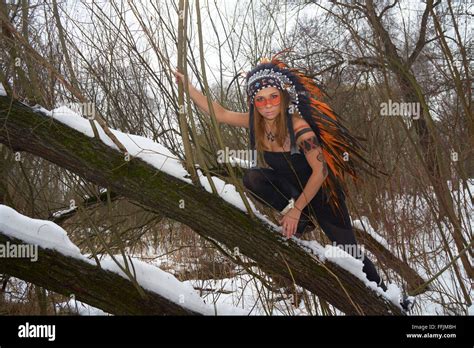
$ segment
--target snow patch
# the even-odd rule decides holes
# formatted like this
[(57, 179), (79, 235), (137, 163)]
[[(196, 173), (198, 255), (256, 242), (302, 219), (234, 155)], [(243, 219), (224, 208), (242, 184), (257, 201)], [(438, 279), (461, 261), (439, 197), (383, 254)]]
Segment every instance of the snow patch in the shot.
[(0, 96), (7, 96), (6, 90), (5, 89), (2, 83), (0, 83)]
[(54, 212), (52, 215), (55, 218), (61, 217), (63, 215), (71, 212), (76, 210), (76, 207), (72, 206), (72, 207), (65, 209)]
[[(168, 149), (148, 138), (140, 136), (125, 133), (109, 128), (112, 133), (124, 146), (131, 157), (138, 157), (156, 168), (185, 182), (192, 183), (187, 172), (178, 158), (171, 153)], [(36, 109), (40, 111), (60, 122), (92, 138), (94, 135), (89, 119), (83, 117), (66, 106), (61, 106), (49, 112), (41, 107)], [(97, 129), (101, 140), (105, 144), (117, 150), (119, 149), (106, 134), (100, 125), (94, 120)]]
[(107, 316), (111, 315), (99, 309), (77, 300), (71, 299), (69, 301), (61, 303), (58, 303), (55, 305), (58, 310), (62, 309), (66, 307), (70, 308), (74, 311), (79, 315), (84, 316)]
[(56, 250), (64, 255), (77, 258), (81, 255), (79, 248), (71, 242), (66, 233), (61, 227), (50, 221), (34, 219), (28, 217), (20, 214), (13, 209), (4, 205), (0, 205), (0, 231), (7, 235), (21, 240), (27, 243), (37, 245), (42, 248)]

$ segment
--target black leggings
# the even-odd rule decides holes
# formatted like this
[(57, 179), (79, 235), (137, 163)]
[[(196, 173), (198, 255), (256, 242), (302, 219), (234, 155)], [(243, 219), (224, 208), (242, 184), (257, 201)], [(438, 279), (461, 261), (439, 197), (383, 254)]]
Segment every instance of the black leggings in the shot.
[[(363, 265), (363, 272), (366, 273), (368, 280), (374, 281), (383, 288), (386, 289), (372, 262), (359, 251), (353, 230), (351, 224), (343, 193), (339, 190), (341, 206), (340, 213), (335, 213), (328, 204), (326, 195), (321, 188), (312, 200), (305, 208), (301, 214), (301, 218), (315, 217), (322, 230), (332, 242), (342, 246), (350, 254), (358, 259), (362, 259)], [(275, 170), (268, 168), (254, 168), (247, 171), (243, 178), (244, 185), (257, 200), (280, 211), (284, 209), (288, 204), (288, 200), (292, 198), (296, 199), (300, 196), (301, 192), (297, 187), (283, 176), (278, 174)]]

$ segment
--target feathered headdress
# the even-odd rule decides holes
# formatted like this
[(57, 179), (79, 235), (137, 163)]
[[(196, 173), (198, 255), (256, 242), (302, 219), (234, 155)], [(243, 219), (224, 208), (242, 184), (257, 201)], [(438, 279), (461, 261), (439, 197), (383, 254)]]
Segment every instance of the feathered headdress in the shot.
[(286, 113), (287, 124), (291, 146), (291, 154), (298, 153), (291, 115), (295, 109), (310, 126), (316, 135), (321, 145), (324, 157), (329, 169), (329, 173), (322, 186), (329, 198), (332, 208), (339, 208), (339, 199), (337, 195), (337, 187), (341, 188), (345, 194), (346, 190), (343, 177), (347, 174), (352, 177), (354, 183), (358, 184), (357, 170), (360, 169), (376, 177), (379, 177), (365, 166), (375, 169), (361, 154), (364, 149), (356, 138), (350, 134), (347, 128), (340, 122), (341, 118), (325, 103), (320, 100), (325, 96), (312, 78), (308, 77), (300, 70), (289, 67), (276, 57), (288, 49), (276, 54), (271, 60), (265, 58), (261, 59), (259, 64), (246, 74), (246, 88), (249, 105), (250, 150), (255, 150), (254, 111), (254, 97), (262, 88), (273, 87), (287, 91), (290, 97), (290, 101)]

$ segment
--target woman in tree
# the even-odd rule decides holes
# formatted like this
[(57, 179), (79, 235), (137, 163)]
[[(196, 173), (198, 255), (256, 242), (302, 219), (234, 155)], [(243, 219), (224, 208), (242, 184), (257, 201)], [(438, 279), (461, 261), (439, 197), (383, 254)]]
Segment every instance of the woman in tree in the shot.
[[(368, 170), (361, 165), (365, 164), (373, 168), (360, 154), (362, 148), (358, 142), (340, 122), (329, 106), (321, 101), (323, 94), (313, 80), (297, 69), (291, 69), (275, 56), (270, 60), (264, 59), (246, 75), (246, 87), (249, 109), (247, 113), (232, 112), (213, 101), (217, 121), (234, 126), (250, 128), (250, 149), (262, 150), (265, 161), (271, 168), (252, 167), (246, 172), (243, 179), (244, 186), (260, 201), (271, 206), (284, 214), (280, 221), (285, 235), (299, 237), (309, 229), (314, 228), (314, 218), (331, 241), (363, 262), (363, 269), (369, 280), (377, 283), (383, 290), (387, 289), (371, 261), (363, 255), (357, 244), (345, 202), (344, 174), (348, 174), (356, 181), (356, 168)], [(206, 97), (189, 83), (190, 97), (203, 112), (210, 114)], [(184, 76), (175, 70), (176, 83), (184, 82)]]

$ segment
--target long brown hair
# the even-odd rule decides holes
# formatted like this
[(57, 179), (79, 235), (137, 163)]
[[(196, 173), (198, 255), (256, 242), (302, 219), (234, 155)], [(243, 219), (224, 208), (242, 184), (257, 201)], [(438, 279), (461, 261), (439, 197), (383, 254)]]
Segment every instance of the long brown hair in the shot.
[[(289, 103), (289, 96), (287, 91), (278, 90), (280, 94), (281, 99), (280, 106), (280, 111), (275, 122), (276, 122), (276, 141), (282, 148), (286, 139), (288, 132), (286, 117), (286, 111), (288, 107)], [(265, 147), (263, 140), (266, 135), (265, 130), (264, 118), (258, 111), (258, 110), (254, 104), (254, 124), (255, 134), (256, 148), (258, 151), (269, 150), (271, 149)]]

